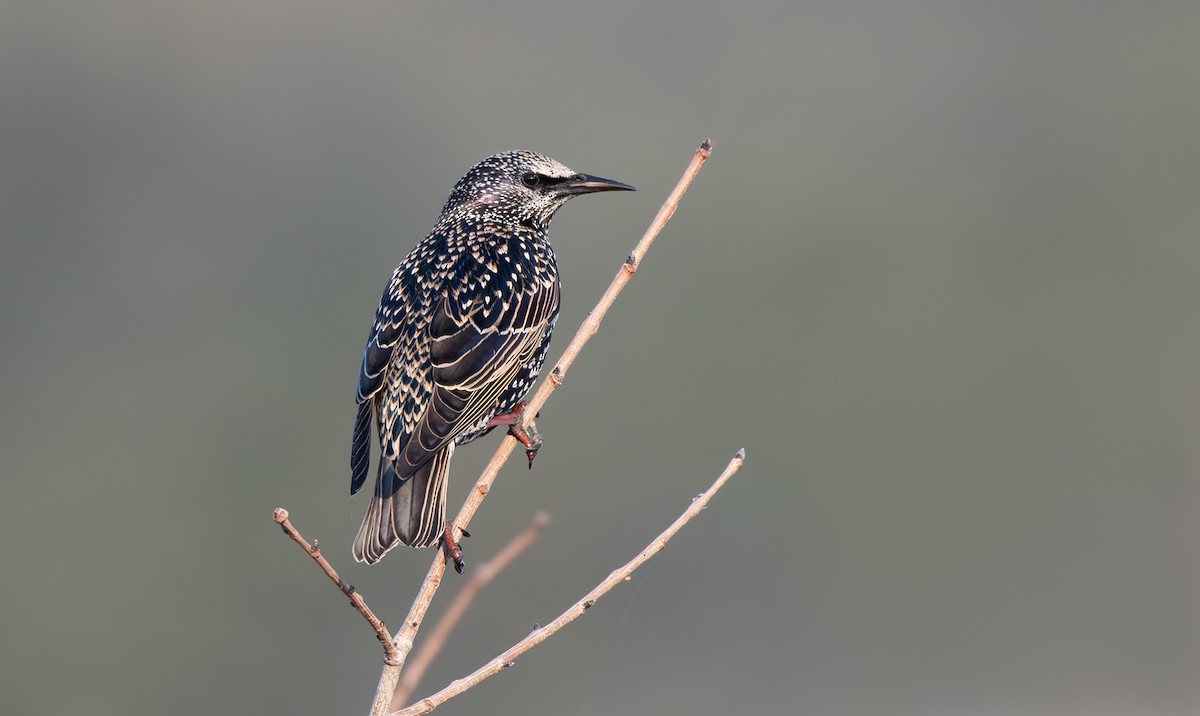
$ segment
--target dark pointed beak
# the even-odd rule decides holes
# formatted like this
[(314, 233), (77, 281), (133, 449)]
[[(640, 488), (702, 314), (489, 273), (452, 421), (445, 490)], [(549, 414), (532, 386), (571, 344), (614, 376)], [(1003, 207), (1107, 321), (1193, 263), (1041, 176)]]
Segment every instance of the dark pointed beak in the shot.
[(585, 174), (577, 174), (565, 180), (559, 185), (565, 194), (576, 195), (604, 191), (626, 190), (631, 191), (636, 191), (634, 186), (618, 181)]

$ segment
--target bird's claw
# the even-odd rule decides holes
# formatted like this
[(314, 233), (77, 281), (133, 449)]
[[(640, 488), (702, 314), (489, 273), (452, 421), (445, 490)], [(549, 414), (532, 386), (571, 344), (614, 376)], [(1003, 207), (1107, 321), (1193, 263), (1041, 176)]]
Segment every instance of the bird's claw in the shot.
[[(465, 563), (462, 550), (459, 544), (453, 539), (453, 524), (447, 523), (444, 529), (441, 540), (441, 546), (448, 561), (452, 561), (456, 572), (462, 574), (465, 569)], [(464, 537), (469, 537), (470, 533), (465, 530), (461, 530)]]
[(488, 428), (503, 425), (508, 426), (508, 432), (524, 446), (530, 470), (538, 452), (543, 445), (543, 441), (534, 421), (530, 421), (527, 427), (520, 428), (521, 419), (527, 403), (521, 400), (511, 411), (494, 416), (488, 423)]
[(528, 462), (529, 469), (532, 469), (532, 465), (535, 457), (542, 446), (543, 442), (542, 438), (536, 427), (535, 423), (531, 421), (527, 427), (523, 430), (516, 426), (515, 424), (509, 427), (509, 433), (526, 447), (525, 452)]

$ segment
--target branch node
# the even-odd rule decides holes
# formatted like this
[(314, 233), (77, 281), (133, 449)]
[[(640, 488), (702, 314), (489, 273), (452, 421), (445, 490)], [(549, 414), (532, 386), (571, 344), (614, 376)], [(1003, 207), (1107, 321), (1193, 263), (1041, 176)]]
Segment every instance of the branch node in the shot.
[(583, 602), (583, 606), (584, 610), (588, 610), (596, 604), (596, 600), (590, 599)]

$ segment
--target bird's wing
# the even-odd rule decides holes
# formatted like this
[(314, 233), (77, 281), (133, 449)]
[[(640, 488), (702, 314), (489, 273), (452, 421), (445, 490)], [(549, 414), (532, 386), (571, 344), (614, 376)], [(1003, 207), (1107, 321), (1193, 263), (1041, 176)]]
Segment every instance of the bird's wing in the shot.
[(469, 260), (464, 271), (436, 304), (429, 324), (432, 394), (397, 463), (402, 477), (416, 470), (443, 446), (491, 415), (499, 399), (540, 347), (559, 306), (559, 286), (552, 256), (547, 264), (534, 267), (503, 249)]
[(398, 342), (404, 332), (406, 314), (404, 297), (406, 293), (405, 279), (407, 275), (406, 264), (402, 264), (395, 272), (380, 301), (362, 358), (356, 398), (358, 404), (366, 403), (382, 386)]
[[(405, 366), (404, 383), (413, 383), (413, 370), (425, 362), (424, 357), (416, 356), (416, 346), (413, 340), (404, 340), (414, 333), (412, 320), (406, 299), (415, 289), (407, 261), (396, 269), (380, 301), (363, 354), (358, 381), (356, 396), (358, 407), (352, 442), (351, 459), (352, 477), (351, 494), (356, 493), (366, 480), (370, 458), (370, 427), (374, 409), (373, 397), (383, 388), (393, 361)], [(415, 420), (409, 420), (405, 436), (410, 432)], [(411, 415), (413, 406), (405, 405), (403, 410)]]

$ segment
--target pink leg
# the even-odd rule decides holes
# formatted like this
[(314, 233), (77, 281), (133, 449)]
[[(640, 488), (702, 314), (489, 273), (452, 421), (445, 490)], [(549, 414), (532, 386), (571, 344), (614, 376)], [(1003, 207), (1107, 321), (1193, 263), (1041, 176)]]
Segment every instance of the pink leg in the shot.
[[(457, 573), (462, 574), (465, 569), (465, 562), (460, 545), (453, 538), (453, 524), (447, 523), (444, 529), (443, 535), (441, 539), (441, 546), (448, 560), (453, 562)], [(469, 537), (470, 533), (463, 529), (463, 537)]]
[(543, 441), (532, 420), (525, 429), (519, 427), (526, 405), (526, 401), (521, 401), (511, 412), (498, 414), (489, 421), (486, 427), (508, 426), (508, 432), (525, 446), (530, 469), (535, 458), (542, 445)]

